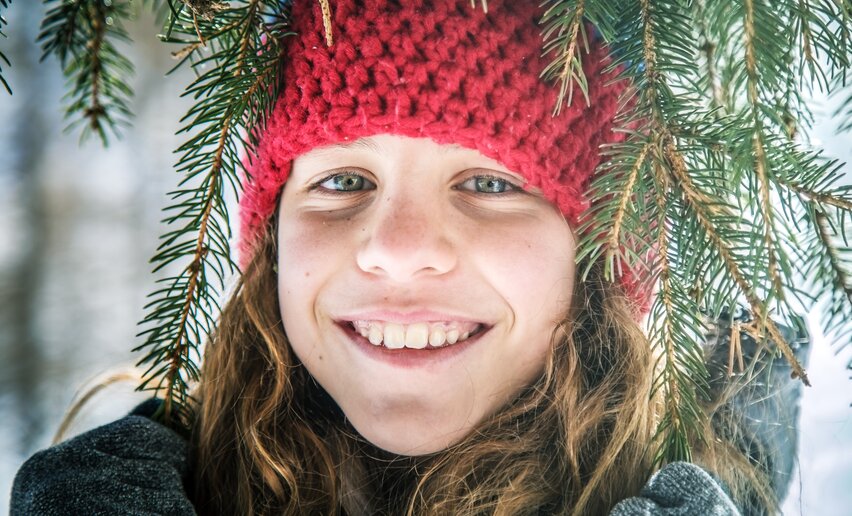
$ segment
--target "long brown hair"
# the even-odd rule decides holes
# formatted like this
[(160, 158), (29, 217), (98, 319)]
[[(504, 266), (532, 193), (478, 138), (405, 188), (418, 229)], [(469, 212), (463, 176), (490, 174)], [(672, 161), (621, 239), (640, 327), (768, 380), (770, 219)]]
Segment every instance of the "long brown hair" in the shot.
[[(620, 500), (638, 493), (651, 471), (651, 448), (658, 407), (649, 397), (654, 364), (648, 340), (632, 315), (630, 303), (618, 286), (603, 279), (601, 268), (594, 266), (585, 281), (576, 281), (572, 310), (553, 331), (553, 344), (542, 375), (507, 406), (478, 425), (464, 440), (441, 452), (423, 457), (398, 457), (377, 449), (358, 435), (337, 406), (304, 368), (288, 344), (278, 307), (274, 224), (270, 224), (253, 261), (248, 265), (207, 346), (193, 436), (194, 500), (201, 514), (538, 514), (604, 514)], [(730, 464), (722, 458), (736, 455), (715, 445), (712, 436), (705, 450), (710, 467)], [(723, 478), (736, 485), (738, 477), (729, 470)]]

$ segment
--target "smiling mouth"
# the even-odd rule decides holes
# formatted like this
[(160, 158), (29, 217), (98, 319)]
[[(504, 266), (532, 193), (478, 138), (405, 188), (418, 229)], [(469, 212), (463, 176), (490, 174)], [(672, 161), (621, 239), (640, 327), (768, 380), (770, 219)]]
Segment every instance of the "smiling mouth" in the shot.
[(375, 347), (380, 347), (390, 349), (413, 349), (422, 350), (447, 348), (463, 342), (482, 333), (488, 329), (483, 323), (455, 321), (443, 322), (420, 322), (409, 324), (392, 323), (381, 321), (355, 320), (357, 321), (340, 321), (347, 326), (350, 330), (359, 335)]

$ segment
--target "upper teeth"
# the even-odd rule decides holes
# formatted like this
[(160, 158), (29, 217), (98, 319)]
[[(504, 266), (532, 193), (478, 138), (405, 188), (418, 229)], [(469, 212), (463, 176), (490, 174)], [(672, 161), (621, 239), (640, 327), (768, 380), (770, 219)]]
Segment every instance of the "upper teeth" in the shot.
[(450, 322), (422, 322), (410, 324), (389, 323), (381, 321), (352, 321), (353, 326), (358, 333), (369, 340), (371, 344), (378, 346), (384, 344), (385, 347), (392, 349), (408, 348), (417, 349), (422, 349), (428, 346), (438, 347), (463, 341), (478, 330), (480, 325), (476, 323), (454, 321)]

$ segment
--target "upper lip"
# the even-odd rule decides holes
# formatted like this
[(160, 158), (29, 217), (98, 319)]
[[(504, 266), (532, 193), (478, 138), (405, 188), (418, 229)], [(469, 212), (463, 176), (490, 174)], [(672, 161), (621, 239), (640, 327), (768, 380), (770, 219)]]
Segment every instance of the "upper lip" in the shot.
[(349, 322), (356, 321), (380, 321), (401, 324), (408, 324), (421, 322), (458, 321), (487, 324), (481, 319), (471, 317), (448, 311), (440, 311), (428, 309), (401, 310), (391, 309), (378, 309), (374, 310), (367, 310), (349, 313), (335, 317), (336, 320)]

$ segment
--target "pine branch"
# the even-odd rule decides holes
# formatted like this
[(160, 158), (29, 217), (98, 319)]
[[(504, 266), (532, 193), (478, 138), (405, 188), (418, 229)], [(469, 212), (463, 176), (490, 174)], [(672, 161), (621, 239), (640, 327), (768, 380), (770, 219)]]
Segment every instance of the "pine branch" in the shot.
[(134, 73), (134, 65), (114, 46), (117, 41), (130, 41), (122, 22), (130, 18), (130, 4), (128, 0), (46, 0), (46, 4), (59, 4), (51, 8), (46, 15), (37, 41), (42, 44), (42, 60), (53, 54), (59, 59), (68, 83), (67, 103), (65, 117), (72, 120), (66, 130), (82, 125), (81, 139), (85, 140), (91, 133), (97, 134), (104, 145), (108, 144), (107, 130), (119, 137), (120, 127), (127, 126), (132, 115), (129, 105), (133, 92), (124, 79)]
[(698, 25), (699, 38), (699, 46), (703, 58), (706, 71), (705, 86), (710, 107), (716, 109), (723, 110), (727, 104), (726, 100), (726, 96), (723, 90), (718, 70), (716, 51), (718, 44), (714, 42), (710, 34), (705, 3), (703, 0), (696, 0), (693, 4), (694, 11), (693, 15)]
[[(726, 266), (729, 274), (734, 280), (740, 292), (744, 294), (755, 317), (759, 320), (790, 365), (795, 377), (801, 378), (805, 385), (810, 385), (807, 375), (799, 363), (789, 344), (785, 340), (775, 324), (768, 316), (764, 301), (759, 298), (751, 284), (741, 270), (734, 253), (713, 222), (712, 215), (708, 212), (706, 199), (694, 186), (686, 170), (675, 151), (667, 151), (675, 161), (673, 169), (688, 202), (708, 237), (718, 251)], [(669, 141), (666, 146), (670, 148), (674, 145)]]
[[(769, 182), (764, 141), (763, 125), (761, 113), (763, 107), (758, 95), (759, 83), (758, 77), (757, 38), (755, 22), (755, 9), (754, 0), (744, 0), (745, 4), (744, 10), (745, 62), (747, 81), (748, 100), (751, 111), (753, 132), (751, 136), (752, 148), (754, 159), (754, 170), (757, 179), (759, 191), (759, 211), (763, 219), (764, 241), (768, 256), (768, 271), (776, 294), (783, 296), (784, 290), (778, 270), (778, 255), (783, 252), (776, 246), (771, 229), (774, 225), (769, 189)], [(771, 7), (767, 13), (760, 13), (767, 18), (771, 18)], [(771, 28), (779, 28), (774, 23)]]
[(848, 211), (852, 211), (852, 199), (847, 199), (836, 194), (819, 192), (810, 189), (791, 179), (779, 179), (779, 183), (788, 187), (792, 190), (802, 195), (807, 201), (816, 202), (820, 204), (824, 204)]
[(171, 192), (173, 204), (164, 210), (170, 215), (163, 221), (177, 228), (165, 234), (153, 260), (156, 270), (189, 260), (179, 275), (164, 279), (166, 286), (152, 293), (146, 317), (140, 324), (149, 328), (141, 333), (147, 340), (136, 349), (147, 351), (139, 363), (148, 365), (142, 389), (158, 391), (165, 400), (160, 416), (165, 422), (179, 426), (187, 424), (191, 419), (189, 386), (198, 379), (199, 346), (213, 327), (219, 308), (216, 295), (224, 286), (225, 275), (235, 269), (229, 253), (230, 226), (224, 198), (238, 188), (242, 167), (240, 152), (245, 144), (253, 145), (271, 110), (277, 93), (278, 66), (280, 58), (278, 45), (287, 21), (277, 2), (250, 0), (226, 9), (196, 2), (191, 10), (185, 5), (171, 6), (177, 17), (166, 22), (174, 31), (167, 32), (166, 41), (183, 45), (182, 63), (189, 59), (199, 75), (184, 93), (197, 99), (183, 120), (186, 124), (179, 132), (193, 135), (177, 150), (181, 155), (175, 169), (184, 174), (178, 190)]
[[(700, 382), (688, 378), (696, 367), (696, 357), (701, 368), (701, 352), (698, 339), (683, 339), (683, 327), (675, 327), (675, 320), (687, 325), (691, 323), (683, 319), (684, 315), (694, 312), (695, 306), (684, 307), (682, 303), (690, 300), (672, 270), (669, 260), (670, 248), (667, 231), (659, 231), (657, 241), (660, 266), (660, 294), (652, 310), (655, 320), (660, 323), (652, 327), (651, 337), (662, 349), (662, 367), (653, 384), (652, 397), (658, 390), (663, 390), (665, 410), (657, 430), (657, 436), (662, 441), (655, 457), (655, 463), (682, 460), (687, 461), (691, 460), (690, 436), (700, 436), (696, 424), (700, 419), (695, 391), (706, 394), (706, 374)], [(667, 172), (658, 163), (654, 168), (654, 178), (658, 185), (658, 192), (669, 191), (669, 180)], [(659, 217), (658, 226), (666, 227), (667, 204), (664, 195), (656, 195)]]
[(852, 276), (845, 268), (843, 264), (843, 259), (840, 252), (832, 241), (832, 232), (830, 228), (831, 224), (829, 216), (815, 203), (811, 203), (810, 208), (813, 210), (815, 223), (818, 229), (818, 235), (821, 243), (826, 252), (826, 256), (829, 267), (833, 274), (833, 279), (838, 291), (842, 291), (845, 295), (848, 305), (852, 305)]
[[(852, 210), (852, 186), (833, 187), (841, 178), (841, 165), (834, 161), (825, 161), (817, 154), (807, 155), (795, 152), (784, 177), (779, 178), (779, 184), (798, 199), (803, 207), (796, 215), (799, 223), (809, 230), (794, 248), (797, 255), (796, 264), (802, 279), (813, 283), (812, 291), (824, 293), (828, 305), (824, 308), (823, 331), (826, 336), (834, 336), (834, 340), (842, 347), (849, 345), (852, 332), (849, 323), (852, 318), (852, 247), (849, 242), (850, 222), (849, 215)], [(803, 175), (797, 171), (807, 171)]]
[(620, 193), (618, 205), (615, 211), (615, 216), (612, 229), (609, 237), (607, 263), (611, 264), (617, 249), (621, 248), (622, 231), (621, 231), (631, 198), (632, 193), (634, 192), (639, 173), (646, 161), (650, 145), (646, 143), (643, 147), (630, 170), (627, 181), (624, 188)]
[[(0, 66), (0, 82), (9, 94), (11, 95), (12, 91), (10, 86), (3, 75), (2, 66)], [(3, 25), (8, 25), (8, 21), (3, 16), (1, 11), (0, 13), (0, 37), (5, 38), (8, 36), (2, 31)], [(0, 51), (0, 64), (4, 63), (10, 67), (11, 63), (2, 51)], [(6, 9), (11, 4), (11, 0), (0, 0), (0, 8)]]
[[(657, 150), (652, 154), (654, 179), (657, 185), (656, 196), (659, 212), (658, 239), (661, 274), (660, 302), (653, 314), (660, 332), (651, 334), (652, 341), (663, 349), (664, 364), (655, 380), (655, 391), (662, 389), (665, 411), (657, 429), (657, 439), (661, 442), (654, 462), (658, 464), (672, 461), (687, 460), (691, 457), (689, 443), (700, 437), (698, 426), (701, 419), (697, 393), (706, 393), (707, 372), (702, 360), (694, 360), (699, 354), (694, 328), (698, 325), (697, 312), (693, 307), (682, 305), (691, 301), (678, 277), (672, 273), (668, 259), (669, 245), (666, 230), (668, 196), (672, 183), (668, 176), (671, 172), (670, 167), (677, 168), (680, 156), (670, 141), (669, 118), (665, 116), (664, 105), (667, 95), (664, 72), (680, 66), (692, 67), (672, 53), (672, 59), (666, 63), (666, 42), (660, 43), (660, 29), (664, 16), (658, 16), (657, 6), (651, 6), (650, 0), (641, 0), (640, 5), (643, 65), (642, 76), (644, 89), (637, 108), (650, 122), (648, 137)], [(680, 20), (679, 6), (672, 4), (669, 19)], [(678, 185), (683, 188), (689, 185)]]
[(581, 0), (574, 2), (550, 2), (554, 4), (546, 10), (540, 23), (545, 26), (543, 33), (544, 45), (543, 50), (545, 54), (555, 53), (556, 57), (543, 71), (541, 75), (545, 80), (557, 81), (559, 87), (557, 100), (554, 108), (554, 116), (559, 114), (564, 103), (572, 104), (575, 83), (583, 94), (586, 105), (589, 101), (587, 81), (582, 66), (581, 49), (588, 53), (588, 43), (583, 24), (585, 1)]
[(611, 37), (615, 33), (611, 23), (617, 18), (614, 11), (615, 7), (606, 2), (599, 2), (583, 0), (546, 0), (542, 5), (547, 7), (541, 19), (543, 43), (542, 55), (553, 54), (553, 59), (541, 73), (542, 79), (558, 83), (558, 94), (553, 113), (557, 116), (565, 105), (571, 105), (576, 87), (583, 95), (584, 101), (589, 104), (587, 81), (582, 65), (582, 54), (589, 52), (589, 43), (585, 25), (588, 23), (602, 34)]
[[(689, 41), (687, 18), (681, 6), (674, 2), (652, 2), (643, 0), (636, 6), (621, 6), (620, 23), (614, 30), (630, 43), (615, 51), (623, 76), (632, 79), (635, 89), (623, 103), (627, 110), (621, 119), (622, 127), (630, 127), (627, 142), (608, 148), (609, 163), (600, 171), (591, 188), (593, 201), (591, 214), (577, 231), (585, 237), (578, 245), (578, 260), (605, 260), (607, 278), (614, 279), (622, 265), (630, 269), (656, 271), (660, 278), (659, 294), (652, 309), (651, 341), (660, 353), (661, 365), (654, 380), (654, 393), (661, 393), (665, 411), (657, 429), (659, 448), (655, 458), (657, 463), (690, 459), (689, 444), (700, 437), (699, 426), (703, 417), (697, 399), (706, 395), (706, 373), (699, 344), (700, 317), (696, 301), (688, 295), (687, 285), (695, 282), (669, 261), (687, 248), (677, 242), (684, 237), (677, 232), (678, 218), (671, 213), (683, 211), (683, 205), (674, 194), (684, 185), (677, 185), (671, 168), (678, 163), (680, 150), (668, 144), (673, 131), (690, 130), (680, 116), (686, 109), (693, 110), (692, 94), (678, 100), (667, 81), (668, 75), (697, 75), (694, 56), (680, 50), (676, 41)], [(655, 267), (649, 267), (642, 261), (649, 252), (649, 241), (656, 241), (658, 255)], [(645, 237), (649, 221), (654, 221), (655, 239)], [(692, 268), (700, 267), (704, 260), (693, 260)]]
[[(811, 225), (809, 254), (793, 266), (787, 252), (798, 247), (801, 203), (819, 199), (822, 207), (837, 211), (837, 218), (819, 219), (824, 229), (846, 220), (851, 205), (845, 194), (825, 188), (826, 168), (801, 153), (791, 138), (811, 121), (797, 84), (802, 79), (797, 67), (808, 57), (794, 58), (796, 45), (808, 44), (814, 53), (834, 53), (832, 77), (841, 77), (845, 66), (837, 36), (830, 42), (825, 22), (825, 9), (812, 2), (782, 2), (776, 13), (761, 0), (743, 0), (737, 7), (720, 0), (691, 3), (643, 0), (637, 3), (621, 2), (613, 6), (618, 18), (609, 40), (617, 66), (634, 87), (623, 100), (619, 124), (628, 139), (605, 150), (607, 160), (590, 186), (592, 209), (579, 228), (578, 260), (605, 260), (607, 275), (612, 280), (624, 269), (653, 271), (660, 279), (659, 294), (651, 313), (652, 343), (662, 352), (654, 392), (661, 394), (666, 409), (656, 434), (660, 445), (656, 463), (689, 458), (688, 444), (700, 438), (698, 400), (704, 393), (706, 371), (694, 346), (701, 323), (696, 314), (705, 311), (716, 316), (744, 301), (757, 319), (750, 328), (757, 338), (769, 337), (805, 384), (810, 382), (771, 315), (793, 314), (785, 295), (831, 298), (830, 318), (836, 328), (850, 327), (850, 305), (847, 287), (849, 253)], [(800, 288), (799, 274), (818, 258), (823, 262), (812, 296)], [(644, 262), (650, 242), (655, 242), (659, 256), (652, 266)], [(799, 19), (798, 31), (782, 39), (776, 35)], [(585, 8), (592, 9), (596, 1), (586, 0)], [(695, 65), (703, 55), (702, 71)]]
[[(845, 77), (852, 63), (852, 24), (852, 3), (848, 0), (798, 0), (797, 4), (789, 6), (794, 29), (793, 33), (799, 41), (803, 64), (809, 73), (800, 75), (800, 81), (808, 80), (816, 83), (821, 90), (828, 91), (832, 88), (831, 81), (840, 79), (841, 85), (846, 83)], [(820, 60), (824, 60), (829, 68), (824, 71)]]

